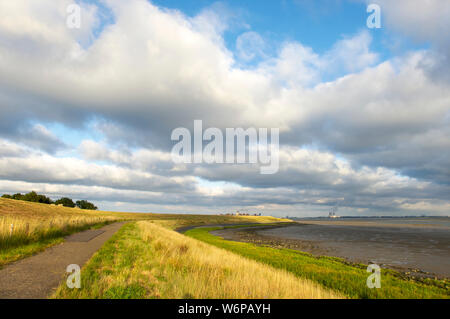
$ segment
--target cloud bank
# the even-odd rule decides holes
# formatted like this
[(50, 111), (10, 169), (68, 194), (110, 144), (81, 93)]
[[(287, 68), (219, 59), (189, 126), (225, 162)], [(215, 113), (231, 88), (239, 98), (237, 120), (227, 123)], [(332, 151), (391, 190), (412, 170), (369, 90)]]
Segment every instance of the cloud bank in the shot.
[[(162, 8), (143, 0), (122, 1), (110, 0), (102, 1), (102, 7), (82, 3), (82, 28), (77, 30), (66, 28), (66, 8), (72, 1), (2, 1), (0, 11), (9, 13), (0, 24), (0, 192), (37, 190), (55, 196), (72, 194), (101, 202), (101, 208), (127, 210), (149, 210), (187, 212), (224, 212), (244, 207), (277, 215), (299, 215), (324, 214), (330, 206), (338, 205), (349, 214), (419, 214), (448, 215), (450, 187), (450, 83), (444, 77), (450, 73), (448, 42), (442, 31), (448, 24), (449, 5), (434, 0), (426, 9), (420, 0), (415, 7), (392, 1), (380, 1), (390, 30), (431, 44), (429, 49), (410, 51), (384, 61), (371, 48), (372, 34), (364, 29), (342, 37), (326, 52), (320, 53), (297, 41), (283, 41), (275, 55), (267, 53), (263, 36), (253, 31), (244, 31), (236, 40), (236, 52), (227, 48), (225, 37), (230, 21), (219, 14), (213, 6), (190, 18), (179, 11)], [(174, 164), (170, 158), (170, 132), (177, 127), (192, 128), (195, 119), (200, 119), (209, 127), (280, 127), (280, 169), (277, 175), (262, 176), (257, 165)], [(85, 138), (74, 146), (70, 137), (50, 130), (56, 124), (101, 138)], [(111, 15), (110, 23), (101, 23), (104, 7)], [(251, 67), (242, 66), (248, 61), (255, 61)]]

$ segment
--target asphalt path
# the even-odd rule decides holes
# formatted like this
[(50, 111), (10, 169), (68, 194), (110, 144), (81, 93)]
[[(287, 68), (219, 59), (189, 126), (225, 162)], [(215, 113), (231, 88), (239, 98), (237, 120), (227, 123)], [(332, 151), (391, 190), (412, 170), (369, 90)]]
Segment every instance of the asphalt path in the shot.
[(68, 265), (74, 264), (82, 267), (91, 257), (108, 239), (124, 225), (124, 222), (107, 225), (99, 229), (85, 231), (68, 236), (64, 242), (58, 245), (50, 247), (41, 253), (35, 255), (18, 261), (6, 266), (0, 270), (0, 299), (41, 299), (49, 297), (66, 277), (68, 274), (66, 271)]

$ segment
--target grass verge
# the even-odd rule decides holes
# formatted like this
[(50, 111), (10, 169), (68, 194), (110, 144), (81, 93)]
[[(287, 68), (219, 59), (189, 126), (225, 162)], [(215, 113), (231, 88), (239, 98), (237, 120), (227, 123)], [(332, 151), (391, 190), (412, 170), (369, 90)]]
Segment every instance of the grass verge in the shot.
[(16, 241), (14, 245), (5, 245), (3, 242), (3, 248), (0, 241), (0, 247), (2, 248), (0, 251), (0, 269), (12, 262), (28, 257), (44, 250), (49, 247), (64, 242), (64, 237), (74, 233), (90, 229), (98, 229), (115, 221), (104, 221), (91, 224), (90, 223), (78, 225), (70, 225), (70, 227), (48, 229), (45, 233), (38, 233), (33, 236), (29, 236), (21, 241)]
[(342, 259), (331, 257), (315, 257), (307, 253), (283, 248), (279, 249), (251, 244), (225, 240), (208, 232), (221, 229), (225, 227), (216, 227), (212, 228), (197, 228), (187, 231), (185, 235), (243, 256), (292, 273), (301, 278), (305, 278), (353, 298), (384, 298), (388, 299), (397, 298), (450, 298), (447, 281), (433, 281), (432, 285), (399, 278), (395, 271), (382, 269), (380, 289), (369, 289), (365, 283), (369, 275), (366, 271), (367, 265), (348, 265)]
[(81, 289), (68, 289), (63, 282), (52, 298), (169, 298), (173, 299), (186, 298), (295, 298), (338, 298), (343, 296), (308, 280), (299, 278), (286, 271), (271, 267), (187, 237), (149, 221), (127, 223), (100, 249), (81, 270)]
[(34, 254), (43, 250), (48, 247), (62, 242), (64, 237), (73, 233), (85, 230), (92, 227), (100, 227), (111, 222), (127, 220), (152, 220), (168, 228), (172, 228), (194, 225), (240, 223), (262, 223), (281, 220), (271, 217), (203, 215), (161, 214), (125, 213), (83, 210), (72, 208), (16, 200), (0, 198), (0, 268), (9, 263)]

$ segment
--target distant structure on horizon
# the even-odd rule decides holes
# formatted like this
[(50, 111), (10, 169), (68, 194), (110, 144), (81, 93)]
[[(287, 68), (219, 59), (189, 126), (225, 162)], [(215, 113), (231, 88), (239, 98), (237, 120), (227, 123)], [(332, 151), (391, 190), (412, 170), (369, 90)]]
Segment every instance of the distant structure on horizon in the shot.
[(260, 213), (255, 213), (253, 214), (245, 212), (240, 211), (236, 211), (236, 213), (228, 213), (220, 214), (218, 215), (235, 216), (262, 216), (262, 214)]
[(340, 218), (340, 216), (337, 216), (336, 213), (338, 211), (338, 207), (336, 206), (332, 208), (329, 213), (328, 217), (331, 218)]
[(261, 216), (261, 213), (257, 214), (259, 213), (255, 213), (253, 214), (243, 211), (237, 211), (235, 214), (235, 216)]

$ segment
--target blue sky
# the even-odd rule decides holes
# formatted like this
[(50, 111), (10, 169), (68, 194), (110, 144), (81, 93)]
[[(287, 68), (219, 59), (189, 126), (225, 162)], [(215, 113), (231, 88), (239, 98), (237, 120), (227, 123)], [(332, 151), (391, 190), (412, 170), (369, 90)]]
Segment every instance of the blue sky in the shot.
[[(158, 0), (152, 2), (160, 6), (179, 10), (193, 17), (206, 7), (222, 6), (235, 14), (238, 19), (242, 19), (248, 25), (250, 29), (273, 38), (279, 41), (290, 40), (300, 41), (320, 53), (330, 48), (339, 37), (345, 34), (352, 34), (365, 27), (366, 16), (365, 11), (366, 7), (364, 3), (352, 2), (318, 1), (295, 1), (290, 0), (280, 1), (223, 1), (219, 2), (207, 1), (194, 1)], [(230, 33), (228, 40), (229, 47), (232, 48), (236, 33), (242, 31), (242, 28)]]
[[(154, 0), (150, 2), (160, 7), (180, 11), (187, 16), (194, 17), (206, 9), (212, 9), (227, 15), (231, 21), (231, 28), (226, 31), (224, 36), (227, 47), (231, 52), (235, 50), (237, 36), (246, 31), (255, 31), (262, 35), (270, 44), (274, 54), (282, 42), (289, 41), (297, 41), (311, 48), (317, 53), (321, 54), (330, 49), (340, 38), (353, 35), (362, 30), (369, 30), (373, 38), (372, 48), (381, 55), (383, 60), (411, 49), (426, 48), (428, 43), (410, 41), (408, 37), (401, 36), (384, 27), (380, 29), (367, 29), (366, 20), (369, 15), (366, 11), (367, 6), (364, 0), (318, 0), (246, 1), (233, 0), (225, 1), (216, 1), (198, 0), (194, 1), (166, 0)], [(103, 12), (103, 22), (98, 29), (101, 30), (105, 24), (113, 21), (109, 12), (106, 8)], [(100, 4), (100, 8), (105, 8), (97, 1), (88, 0), (85, 2)], [(393, 39), (397, 42), (395, 48), (392, 44)]]

